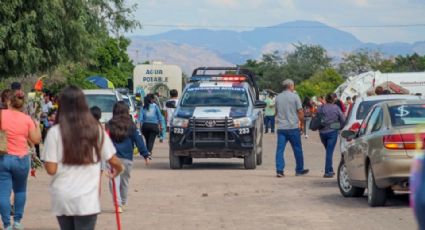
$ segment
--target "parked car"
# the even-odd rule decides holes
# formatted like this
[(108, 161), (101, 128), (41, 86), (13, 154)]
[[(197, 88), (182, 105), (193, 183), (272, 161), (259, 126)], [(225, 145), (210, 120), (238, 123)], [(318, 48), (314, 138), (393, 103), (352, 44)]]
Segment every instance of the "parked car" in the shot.
[(109, 121), (112, 117), (112, 112), (114, 104), (119, 101), (123, 101), (122, 96), (118, 91), (111, 89), (94, 89), (92, 90), (83, 90), (83, 92), (90, 107), (94, 106), (98, 106), (101, 110), (102, 112), (102, 116), (100, 120), (101, 123), (105, 123)]
[(422, 143), (425, 138), (424, 128), (421, 133), (418, 129), (419, 125), (425, 124), (425, 100), (396, 100), (394, 101), (386, 101), (375, 105), (366, 116), (357, 133), (351, 130), (346, 130), (342, 132), (342, 137), (349, 140), (346, 150), (342, 152), (342, 158), (338, 170), (338, 184), (342, 195), (346, 197), (351, 197), (362, 196), (367, 188), (368, 202), (370, 206), (384, 206), (389, 191), (408, 190), (408, 184), (411, 164), (414, 155), (418, 148), (424, 149)]
[[(342, 130), (351, 130), (356, 132), (360, 129), (360, 125), (372, 107), (376, 104), (384, 101), (399, 100), (409, 100), (422, 99), (422, 96), (408, 95), (400, 95), (391, 94), (387, 95), (371, 96), (365, 97), (361, 97), (357, 98), (354, 104), (347, 117), (345, 125)], [(341, 153), (345, 151), (349, 143), (346, 139), (342, 138), (340, 140), (340, 151)]]

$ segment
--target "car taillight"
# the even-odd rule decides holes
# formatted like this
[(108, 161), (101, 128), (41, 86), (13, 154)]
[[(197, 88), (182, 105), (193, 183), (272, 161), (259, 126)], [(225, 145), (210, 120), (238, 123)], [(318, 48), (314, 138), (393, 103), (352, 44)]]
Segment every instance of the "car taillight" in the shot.
[(361, 124), (358, 122), (354, 122), (356, 123), (353, 123), (351, 127), (350, 126), (349, 130), (354, 132), (358, 132), (361, 127)]
[(413, 150), (418, 148), (420, 149), (424, 149), (422, 134), (416, 135), (418, 134), (396, 134), (392, 135), (388, 135), (383, 137), (384, 147), (388, 149), (392, 149), (397, 150), (401, 149), (408, 150)]

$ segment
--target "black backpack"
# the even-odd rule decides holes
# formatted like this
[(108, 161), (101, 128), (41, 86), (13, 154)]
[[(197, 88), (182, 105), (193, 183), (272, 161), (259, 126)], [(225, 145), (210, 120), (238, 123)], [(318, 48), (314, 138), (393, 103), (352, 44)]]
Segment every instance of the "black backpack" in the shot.
[(312, 117), (312, 119), (310, 123), (309, 129), (313, 131), (316, 131), (322, 129), (326, 127), (326, 124), (324, 120), (324, 116), (323, 113), (319, 112), (315, 115), (317, 116)]

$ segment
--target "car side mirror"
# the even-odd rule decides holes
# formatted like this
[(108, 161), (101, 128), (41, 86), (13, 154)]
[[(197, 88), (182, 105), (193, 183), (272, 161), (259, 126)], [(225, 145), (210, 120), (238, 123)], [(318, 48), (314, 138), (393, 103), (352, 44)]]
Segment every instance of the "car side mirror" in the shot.
[(356, 136), (356, 132), (355, 132), (351, 130), (345, 130), (341, 132), (341, 136), (346, 139), (349, 140), (354, 139)]
[(176, 108), (176, 102), (174, 101), (170, 101), (172, 100), (166, 102), (166, 107), (169, 108)]
[(254, 102), (256, 103), (253, 105), (257, 108), (261, 108), (262, 109), (266, 107), (266, 103), (263, 101), (258, 100)]

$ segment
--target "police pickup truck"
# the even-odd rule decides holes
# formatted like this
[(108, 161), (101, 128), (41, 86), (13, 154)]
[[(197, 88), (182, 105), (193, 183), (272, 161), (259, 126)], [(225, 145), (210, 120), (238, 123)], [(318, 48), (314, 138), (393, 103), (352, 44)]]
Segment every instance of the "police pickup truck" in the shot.
[(236, 67), (204, 67), (195, 69), (179, 101), (170, 126), (169, 151), (170, 169), (180, 169), (185, 164), (192, 164), (194, 158), (243, 158), (245, 169), (254, 169), (262, 163), (263, 111), (265, 103), (258, 100), (259, 93), (254, 74), (249, 70)]

